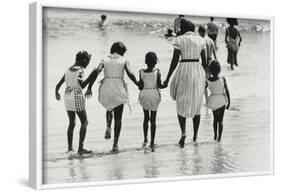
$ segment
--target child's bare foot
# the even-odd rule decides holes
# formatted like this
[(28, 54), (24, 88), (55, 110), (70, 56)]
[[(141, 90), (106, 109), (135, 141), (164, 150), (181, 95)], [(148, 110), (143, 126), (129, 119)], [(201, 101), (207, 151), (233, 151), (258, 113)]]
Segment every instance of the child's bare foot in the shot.
[(93, 153), (92, 150), (90, 150), (82, 149), (78, 151), (78, 155), (89, 154)]
[(195, 136), (193, 136), (193, 142), (196, 142), (197, 141), (197, 137)]
[(110, 139), (111, 137), (111, 128), (109, 128), (107, 127), (104, 138), (106, 139)]
[(179, 143), (179, 147), (183, 148), (185, 144), (185, 140), (186, 136), (187, 135), (183, 134), (180, 139), (178, 145)]
[(149, 140), (145, 139), (142, 145), (143, 148), (147, 147), (148, 141)]
[(152, 152), (156, 151), (155, 150), (155, 145), (154, 144), (150, 144), (151, 153)]
[(118, 145), (116, 144), (114, 144), (112, 150), (112, 152), (118, 152), (119, 150)]

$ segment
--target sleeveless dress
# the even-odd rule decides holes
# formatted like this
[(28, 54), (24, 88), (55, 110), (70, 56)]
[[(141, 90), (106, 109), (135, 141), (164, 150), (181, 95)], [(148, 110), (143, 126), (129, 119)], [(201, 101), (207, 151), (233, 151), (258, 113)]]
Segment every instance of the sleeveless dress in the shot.
[(157, 86), (157, 76), (158, 70), (154, 70), (151, 72), (144, 72), (143, 68), (141, 71), (140, 69), (140, 75), (144, 85), (142, 90), (140, 91), (139, 95), (139, 99), (140, 105), (144, 108), (142, 109), (153, 111), (157, 111), (161, 98), (160, 91)]
[[(201, 51), (206, 48), (205, 40), (201, 37), (196, 35), (192, 32), (188, 32), (183, 35), (177, 37), (174, 44), (174, 48), (180, 50), (182, 60), (177, 67), (177, 70), (171, 82), (170, 89), (170, 94), (172, 99), (176, 101), (177, 111), (178, 115), (185, 117), (190, 117), (192, 118), (196, 115), (200, 115), (200, 112), (202, 105), (206, 81), (205, 77), (206, 75), (201, 63), (199, 61)], [(194, 59), (198, 61), (188, 61), (188, 59)]]
[(83, 80), (84, 71), (83, 68), (82, 68), (78, 66), (73, 66), (65, 72), (65, 79), (66, 87), (64, 96), (64, 100), (65, 106), (67, 111), (72, 111), (79, 112), (85, 110), (85, 100), (83, 95), (82, 88), (79, 83), (78, 80)]
[[(228, 33), (228, 37), (227, 48), (233, 52), (238, 52), (239, 48), (238, 43), (238, 33), (235, 39), (230, 36), (229, 27), (226, 29)], [(234, 29), (238, 30), (237, 28)]]
[(207, 99), (207, 107), (213, 110), (213, 111), (218, 109), (227, 104), (227, 98), (225, 94), (224, 82), (222, 78), (219, 79), (215, 81), (207, 81), (209, 89), (211, 93), (209, 97)]
[(101, 82), (99, 89), (99, 94), (98, 99), (101, 104), (109, 111), (113, 110), (113, 109), (122, 104), (127, 103), (128, 103), (129, 99), (127, 88), (127, 84), (125, 83), (124, 78), (125, 64), (127, 63), (126, 59), (124, 57), (117, 54), (111, 54), (104, 59), (103, 59), (97, 69), (98, 70), (102, 70), (103, 67), (104, 71), (104, 78)]

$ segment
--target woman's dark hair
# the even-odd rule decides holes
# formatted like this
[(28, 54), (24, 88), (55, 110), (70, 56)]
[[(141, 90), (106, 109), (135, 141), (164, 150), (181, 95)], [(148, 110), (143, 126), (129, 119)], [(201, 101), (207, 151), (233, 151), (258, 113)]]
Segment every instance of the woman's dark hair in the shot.
[(111, 54), (116, 53), (122, 56), (125, 54), (126, 50), (127, 50), (125, 45), (121, 42), (115, 42), (111, 47), (110, 52)]
[(238, 25), (238, 21), (237, 18), (226, 18), (226, 22), (230, 25)]
[(183, 34), (189, 31), (194, 32), (195, 30), (195, 25), (190, 21), (184, 18), (181, 19), (181, 23), (180, 30), (182, 34)]
[(79, 51), (76, 55), (76, 60), (75, 58), (76, 65), (86, 68), (89, 63), (91, 58), (91, 54), (90, 54), (86, 51)]
[(158, 61), (159, 61), (157, 56), (156, 53), (152, 52), (148, 52), (145, 56), (145, 63), (148, 65), (156, 65)]
[(101, 19), (104, 20), (108, 17), (105, 15), (101, 15)]
[(213, 76), (218, 76), (218, 75), (221, 71), (221, 67), (219, 62), (217, 60), (213, 60), (210, 65), (209, 67), (210, 71)]

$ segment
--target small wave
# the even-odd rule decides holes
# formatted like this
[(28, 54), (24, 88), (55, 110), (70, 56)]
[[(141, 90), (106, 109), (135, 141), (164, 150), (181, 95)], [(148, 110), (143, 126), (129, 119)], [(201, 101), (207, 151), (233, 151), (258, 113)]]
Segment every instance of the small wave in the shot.
[[(123, 20), (119, 19), (117, 20), (113, 20), (107, 24), (112, 27), (112, 30), (119, 28), (132, 31), (139, 32), (143, 32), (149, 34), (155, 34), (160, 35), (158, 34), (164, 35), (168, 28), (173, 28), (171, 20), (163, 21), (142, 21), (134, 20), (128, 19), (130, 20)], [(53, 35), (53, 33), (57, 33), (57, 31), (61, 31), (70, 30), (78, 33), (82, 29), (97, 28), (99, 22), (90, 20), (86, 18), (80, 18), (82, 19), (74, 18), (58, 18), (53, 17), (49, 18), (44, 18), (43, 26), (45, 30), (47, 30), (49, 35)], [(270, 27), (266, 24), (259, 24), (243, 24), (239, 25), (240, 30), (247, 32), (253, 31), (260, 32), (270, 32)], [(228, 26), (224, 23), (218, 23), (219, 28), (225, 29)], [(196, 25), (197, 27), (202, 23), (197, 23)], [(62, 33), (57, 35), (63, 35)]]

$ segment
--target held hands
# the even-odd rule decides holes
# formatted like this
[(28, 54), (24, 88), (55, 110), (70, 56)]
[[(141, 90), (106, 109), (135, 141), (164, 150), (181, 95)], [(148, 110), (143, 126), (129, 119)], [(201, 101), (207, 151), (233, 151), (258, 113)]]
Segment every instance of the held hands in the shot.
[(91, 89), (87, 89), (87, 90), (84, 96), (85, 96), (86, 99), (88, 99), (92, 97), (92, 90)]
[(230, 103), (229, 102), (226, 106), (227, 111), (230, 107)]
[(61, 98), (60, 94), (56, 91), (55, 93), (56, 99), (57, 100), (59, 101)]
[(166, 79), (163, 83), (163, 88), (167, 88), (168, 86), (169, 80)]

